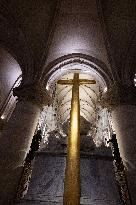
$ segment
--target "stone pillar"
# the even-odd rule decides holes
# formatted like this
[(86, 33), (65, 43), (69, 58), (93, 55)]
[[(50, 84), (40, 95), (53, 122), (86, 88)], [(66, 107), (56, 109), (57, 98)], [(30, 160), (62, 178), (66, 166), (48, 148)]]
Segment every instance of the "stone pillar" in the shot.
[(14, 95), (18, 97), (18, 101), (15, 109), (8, 123), (5, 127), (2, 137), (0, 139), (0, 204), (11, 204), (15, 196), (18, 184), (21, 176), (22, 168), (22, 164), (30, 147), (31, 142), (33, 137), (38, 120), (42, 106), (48, 104), (50, 100), (49, 96), (45, 90), (42, 86), (38, 84), (39, 85), (34, 85), (20, 86), (14, 89)]
[(115, 130), (116, 135), (121, 156), (126, 169), (127, 178), (128, 182), (128, 186), (132, 203), (134, 205), (136, 204), (136, 88), (133, 86), (114, 84), (108, 91), (102, 100), (102, 104), (110, 109), (112, 118), (113, 129)]

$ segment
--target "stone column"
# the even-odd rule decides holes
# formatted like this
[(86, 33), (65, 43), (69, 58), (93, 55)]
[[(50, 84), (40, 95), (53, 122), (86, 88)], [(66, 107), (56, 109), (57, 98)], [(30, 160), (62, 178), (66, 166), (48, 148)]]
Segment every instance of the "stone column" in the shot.
[(121, 156), (126, 169), (127, 178), (128, 182), (128, 186), (133, 205), (135, 205), (136, 203), (136, 88), (133, 86), (114, 84), (107, 92), (102, 100), (102, 104), (110, 109), (112, 118), (113, 129), (115, 130), (116, 135)]
[(14, 199), (19, 181), (21, 176), (22, 168), (22, 164), (30, 147), (31, 142), (33, 137), (38, 120), (42, 106), (48, 104), (50, 100), (49, 96), (46, 90), (39, 84), (35, 85), (20, 86), (14, 89), (14, 95), (18, 97), (18, 101), (15, 109), (9, 121), (5, 127), (2, 137), (0, 139), (0, 204), (9, 204)]

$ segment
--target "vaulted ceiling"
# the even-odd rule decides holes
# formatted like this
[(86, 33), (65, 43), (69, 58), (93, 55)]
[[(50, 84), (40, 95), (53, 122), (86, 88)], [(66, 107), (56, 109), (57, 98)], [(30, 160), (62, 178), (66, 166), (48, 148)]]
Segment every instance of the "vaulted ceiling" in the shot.
[(39, 1), (33, 0), (0, 0), (0, 28), (1, 26), (0, 40), (1, 44), (14, 55), (22, 68), (32, 70), (37, 74), (37, 70), (43, 69), (43, 65), (45, 65), (59, 57), (72, 53), (83, 53), (92, 56), (106, 64), (107, 68), (111, 70), (115, 79), (121, 79), (125, 69), (127, 74), (134, 74), (135, 64), (135, 59), (134, 55), (136, 50), (136, 40), (135, 36), (136, 28), (136, 1), (130, 0), (83, 0), (37, 0)]
[[(136, 60), (135, 56), (136, 52), (136, 1), (134, 0), (64, 0), (0, 0), (0, 43), (1, 47), (8, 51), (16, 60), (22, 71), (23, 82), (28, 83), (31, 81), (37, 81), (45, 76), (47, 81), (49, 70), (52, 69), (52, 74), (54, 68), (59, 70), (61, 67), (56, 68), (55, 66), (59, 63), (63, 64), (65, 60), (70, 59), (74, 56), (84, 59), (78, 64), (76, 60), (75, 66), (79, 64), (83, 66), (85, 59), (89, 59), (92, 63), (94, 67), (97, 67), (108, 76), (111, 81), (119, 81), (123, 83), (133, 84), (134, 75), (136, 72)], [(58, 79), (65, 74), (62, 70)], [(70, 63), (69, 67), (73, 65)], [(82, 72), (84, 69), (82, 66)]]
[[(96, 84), (84, 85), (80, 85), (79, 91), (80, 95), (80, 115), (84, 117), (88, 122), (94, 122), (96, 116), (95, 115), (96, 104), (97, 100), (99, 97), (100, 86), (97, 81)], [(71, 102), (72, 90), (72, 86), (65, 85), (61, 85), (57, 84), (57, 91), (56, 96), (58, 103), (58, 114), (60, 115), (60, 119), (62, 123), (66, 121), (70, 118)], [(88, 74), (80, 74), (79, 77), (81, 79), (87, 79), (92, 80), (93, 78), (93, 76), (89, 76)], [(67, 79), (65, 80), (73, 79), (73, 73), (70, 73), (66, 75), (61, 79)]]

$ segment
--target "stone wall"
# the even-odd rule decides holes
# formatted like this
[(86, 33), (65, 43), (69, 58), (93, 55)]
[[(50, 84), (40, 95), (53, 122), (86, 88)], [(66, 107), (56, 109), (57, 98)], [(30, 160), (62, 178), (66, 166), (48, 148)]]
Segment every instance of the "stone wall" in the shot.
[[(110, 148), (100, 148), (96, 150), (90, 154), (82, 154), (81, 157), (81, 198), (80, 203), (83, 205), (121, 205), (118, 190), (116, 185), (114, 173)], [(59, 205), (63, 204), (63, 198), (64, 180), (66, 160), (66, 154), (53, 154), (44, 152), (40, 152), (37, 156), (35, 162), (31, 181), (28, 192), (25, 198), (22, 202), (24, 204), (36, 204), (53, 205), (57, 204)]]

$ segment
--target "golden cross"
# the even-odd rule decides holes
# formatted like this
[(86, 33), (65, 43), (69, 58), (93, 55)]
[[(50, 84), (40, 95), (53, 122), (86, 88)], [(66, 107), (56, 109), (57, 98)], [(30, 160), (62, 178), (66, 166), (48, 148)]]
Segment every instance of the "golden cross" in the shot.
[(66, 167), (65, 174), (64, 187), (64, 191), (63, 204), (66, 205), (79, 205), (80, 203), (80, 107), (79, 90), (79, 86), (85, 84), (94, 84), (97, 82), (94, 80), (79, 79), (79, 73), (75, 73), (74, 76), (73, 81), (72, 79), (68, 80), (60, 80), (56, 83), (63, 85), (73, 85), (72, 92), (71, 108), (70, 115), (70, 127), (68, 135), (68, 145), (67, 154)]

